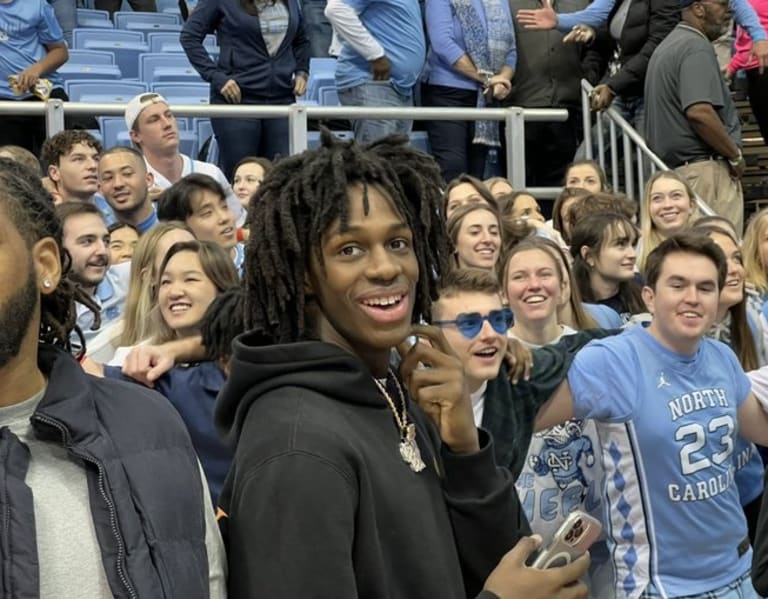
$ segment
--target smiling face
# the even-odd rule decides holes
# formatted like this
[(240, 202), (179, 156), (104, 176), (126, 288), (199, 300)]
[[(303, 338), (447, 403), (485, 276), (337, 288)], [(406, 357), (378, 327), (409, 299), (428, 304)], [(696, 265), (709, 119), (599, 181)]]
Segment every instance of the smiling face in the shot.
[(653, 184), (650, 190), (648, 208), (649, 214), (654, 226), (660, 235), (665, 238), (686, 226), (694, 209), (694, 199), (689, 196), (685, 184), (673, 178), (660, 177)]
[(193, 251), (180, 251), (171, 257), (160, 277), (158, 291), (158, 303), (162, 317), (168, 326), (176, 332), (179, 337), (185, 337), (196, 334), (206, 310), (219, 292), (205, 273), (197, 253)]
[(512, 219), (523, 219), (537, 221), (541, 223), (545, 223), (545, 219), (541, 212), (540, 206), (535, 198), (528, 194), (523, 194), (516, 197), (514, 201), (514, 205), (511, 214)]
[(711, 259), (699, 254), (684, 252), (675, 252), (666, 256), (661, 266), (659, 276), (654, 289), (647, 286), (643, 288), (643, 298), (654, 318), (648, 330), (663, 346), (678, 353), (690, 355), (695, 352), (702, 338), (715, 321), (719, 300), (717, 267)]
[(228, 250), (234, 247), (237, 243), (234, 217), (227, 203), (226, 198), (206, 189), (200, 189), (191, 201), (192, 214), (187, 217), (185, 221), (198, 240), (213, 242)]
[(322, 340), (339, 346), (364, 360), (374, 372), (387, 371), (390, 349), (404, 340), (409, 333), (419, 271), (411, 230), (384, 192), (374, 184), (367, 187), (369, 210), (365, 213), (363, 203), (363, 186), (355, 185), (348, 188), (349, 213), (348, 226), (343, 230), (338, 219), (323, 233), (319, 255), (313, 252), (307, 275), (308, 293), (314, 296), (319, 308), (317, 332)]
[(596, 256), (586, 259), (592, 265), (596, 274), (606, 281), (614, 283), (631, 280), (634, 276), (634, 268), (636, 260), (636, 253), (635, 249), (636, 237), (633, 231), (629, 231), (624, 225), (616, 225), (612, 231), (607, 232), (605, 239)]
[(102, 157), (99, 163), (100, 190), (112, 209), (119, 215), (125, 215), (129, 218), (145, 209), (151, 211), (151, 201), (148, 196), (148, 190), (153, 184), (153, 175), (147, 171), (144, 161), (131, 152), (124, 152), (120, 151), (110, 153)]
[(500, 228), (497, 217), (491, 212), (487, 210), (474, 210), (465, 216), (460, 226), (456, 240), (456, 249), (459, 267), (463, 268), (471, 267), (489, 270), (494, 268), (499, 257), (501, 246)]
[(570, 167), (566, 175), (566, 187), (570, 187), (584, 189), (592, 193), (596, 193), (602, 191), (602, 185), (600, 175), (591, 164), (580, 164)]
[(560, 278), (555, 258), (544, 249), (532, 249), (518, 252), (512, 255), (507, 263), (506, 282), (505, 292), (516, 321), (528, 325), (544, 326), (557, 321), (557, 308), (563, 303), (565, 286)]
[(50, 165), (48, 173), (51, 180), (55, 182), (58, 190), (65, 200), (89, 200), (98, 190), (99, 183), (97, 170), (99, 159), (99, 153), (96, 148), (85, 143), (75, 143), (69, 153), (60, 156), (57, 165)]
[(73, 215), (67, 218), (63, 225), (63, 246), (69, 253), (72, 259), (70, 275), (73, 279), (87, 288), (95, 288), (104, 278), (110, 263), (109, 245), (110, 235), (103, 219), (100, 215), (86, 213)]
[[(470, 391), (476, 390), (483, 382), (497, 377), (505, 352), (507, 344), (506, 336), (495, 331), (488, 320), (484, 320), (480, 332), (472, 339), (466, 338), (456, 326), (448, 326), (443, 328), (444, 335), (449, 344), (463, 364)], [(441, 297), (432, 309), (435, 320), (455, 320), (460, 313), (478, 313), (485, 317), (493, 310), (501, 310), (503, 306), (499, 295), (480, 292), (458, 292), (450, 297)]]
[(483, 204), (487, 205), (487, 202), (472, 184), (468, 183), (460, 183), (451, 189), (448, 196), (446, 204), (446, 220), (461, 206), (469, 204)]
[(720, 233), (714, 232), (709, 234), (709, 237), (721, 248), (727, 259), (727, 271), (725, 284), (720, 293), (720, 300), (719, 305), (721, 309), (727, 309), (739, 303), (744, 299), (745, 270), (743, 264), (743, 258), (741, 248), (732, 240), (730, 236)]
[(265, 174), (264, 168), (259, 163), (248, 162), (238, 167), (235, 173), (233, 181), (233, 190), (238, 198), (242, 207), (247, 208), (251, 198), (260, 186)]
[(127, 226), (113, 230), (110, 236), (110, 240), (109, 247), (111, 259), (111, 264), (118, 264), (129, 261), (132, 257), (139, 238), (138, 233), (132, 228)]

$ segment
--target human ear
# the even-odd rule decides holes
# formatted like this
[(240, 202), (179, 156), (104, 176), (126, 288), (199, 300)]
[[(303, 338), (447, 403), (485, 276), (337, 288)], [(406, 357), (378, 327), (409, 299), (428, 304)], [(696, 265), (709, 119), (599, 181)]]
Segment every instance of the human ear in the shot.
[(45, 237), (34, 244), (32, 251), (33, 262), (37, 279), (38, 288), (43, 295), (49, 295), (55, 292), (61, 278), (61, 258), (57, 242), (51, 237)]
[(654, 314), (655, 310), (655, 294), (653, 289), (647, 285), (642, 288), (642, 298), (644, 302), (649, 313)]

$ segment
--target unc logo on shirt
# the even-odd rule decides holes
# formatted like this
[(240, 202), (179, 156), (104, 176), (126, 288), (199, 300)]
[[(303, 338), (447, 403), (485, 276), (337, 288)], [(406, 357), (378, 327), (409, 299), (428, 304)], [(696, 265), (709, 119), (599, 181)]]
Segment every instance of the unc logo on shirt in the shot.
[(582, 488), (582, 500), (587, 486), (587, 480), (582, 471), (580, 463), (583, 457), (586, 466), (591, 467), (595, 461), (594, 453), (591, 440), (587, 437), (582, 436), (582, 420), (573, 420), (557, 426), (536, 435), (544, 440), (544, 447), (538, 455), (533, 455), (529, 458), (531, 467), (537, 475), (543, 476), (549, 473), (559, 488), (563, 491), (576, 481)]

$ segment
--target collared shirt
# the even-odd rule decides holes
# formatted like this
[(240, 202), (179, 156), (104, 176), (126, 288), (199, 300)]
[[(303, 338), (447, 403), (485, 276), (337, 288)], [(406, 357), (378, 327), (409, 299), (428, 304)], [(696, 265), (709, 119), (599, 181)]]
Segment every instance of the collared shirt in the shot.
[[(223, 187), (229, 208), (232, 211), (236, 221), (238, 220), (242, 211), (242, 207), (229, 182), (224, 174), (216, 165), (206, 162), (194, 160), (184, 154), (180, 154), (182, 161), (182, 171), (181, 176), (184, 177), (193, 173), (199, 173), (207, 175), (213, 178)], [(173, 184), (165, 176), (160, 173), (147, 161), (145, 156), (145, 161), (148, 172), (152, 173), (154, 177), (154, 186), (162, 190), (169, 188)]]
[(140, 234), (146, 233), (148, 231), (156, 225), (158, 221), (156, 208), (153, 203), (151, 214), (145, 219), (136, 225), (136, 227)]

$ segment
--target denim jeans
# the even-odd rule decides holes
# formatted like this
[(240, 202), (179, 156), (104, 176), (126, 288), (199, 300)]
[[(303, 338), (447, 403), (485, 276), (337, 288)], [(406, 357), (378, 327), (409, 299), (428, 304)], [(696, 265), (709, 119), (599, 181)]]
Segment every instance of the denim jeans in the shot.
[(324, 13), (327, 2), (326, 0), (301, 0), (300, 3), (303, 19), (304, 30), (309, 40), (310, 52), (310, 57), (329, 57), (328, 52), (332, 38), (332, 28)]
[(72, 48), (73, 42), (72, 30), (77, 26), (76, 9), (76, 4), (75, 0), (48, 0), (54, 11), (57, 20), (63, 31), (65, 40), (69, 48)]
[[(289, 154), (289, 127), (287, 118), (266, 119), (246, 118), (211, 118), (211, 125), (217, 140), (219, 152), (219, 166), (230, 181), (234, 174), (234, 168), (241, 159), (247, 156), (255, 156), (264, 157), (272, 160), (278, 155), (284, 157)], [(222, 101), (212, 98), (211, 104), (224, 104)], [(282, 105), (287, 102), (275, 102)]]
[[(750, 578), (750, 573), (748, 572), (731, 583), (721, 588), (694, 595), (686, 595), (675, 599), (759, 599), (759, 595), (755, 591)], [(662, 597), (652, 582), (643, 592), (640, 599), (657, 599)]]
[[(341, 105), (348, 106), (391, 107), (413, 107), (413, 95), (404, 95), (395, 90), (389, 81), (371, 81), (351, 88), (337, 91)], [(351, 121), (356, 141), (360, 143), (371, 142), (384, 136), (395, 133), (409, 134), (412, 127), (412, 120), (397, 119), (381, 120), (360, 119)]]

